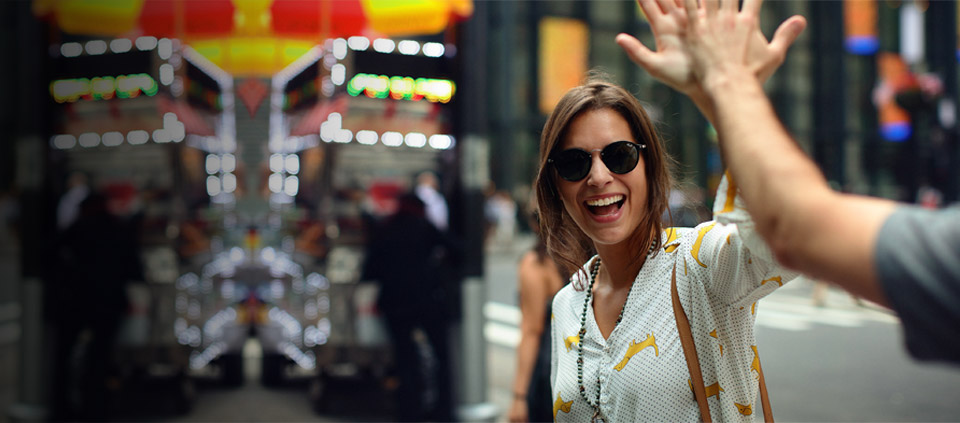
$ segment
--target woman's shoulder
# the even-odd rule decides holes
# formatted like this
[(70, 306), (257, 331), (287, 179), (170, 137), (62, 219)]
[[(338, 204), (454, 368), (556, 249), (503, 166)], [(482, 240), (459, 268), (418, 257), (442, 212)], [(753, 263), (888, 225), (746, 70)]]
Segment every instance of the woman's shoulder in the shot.
[[(596, 260), (596, 255), (589, 260), (579, 269), (572, 274), (567, 282), (557, 293), (555, 298), (558, 298), (567, 301), (577, 299), (582, 300), (583, 295), (585, 295), (585, 290), (588, 283), (586, 279), (589, 272), (590, 265)], [(558, 304), (555, 300), (555, 305)]]

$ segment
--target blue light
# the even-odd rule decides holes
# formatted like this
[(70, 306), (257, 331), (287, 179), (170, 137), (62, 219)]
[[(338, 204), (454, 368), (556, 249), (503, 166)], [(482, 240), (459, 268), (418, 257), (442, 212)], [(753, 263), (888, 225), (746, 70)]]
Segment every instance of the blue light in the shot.
[(882, 124), (880, 130), (882, 136), (885, 140), (895, 142), (902, 142), (907, 140), (913, 131), (909, 122), (897, 122), (895, 123)]
[(845, 46), (848, 52), (857, 55), (871, 55), (877, 53), (879, 46), (879, 39), (875, 36), (848, 36), (845, 41)]

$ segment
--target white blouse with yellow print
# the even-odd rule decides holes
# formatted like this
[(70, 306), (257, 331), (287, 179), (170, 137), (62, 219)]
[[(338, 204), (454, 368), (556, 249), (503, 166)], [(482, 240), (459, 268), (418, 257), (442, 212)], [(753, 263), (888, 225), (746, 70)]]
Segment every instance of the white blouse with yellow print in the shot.
[[(674, 316), (670, 292), (671, 274), (676, 264), (679, 297), (690, 322), (700, 362), (712, 417), (717, 421), (751, 421), (762, 418), (762, 410), (758, 400), (759, 354), (754, 333), (757, 301), (796, 276), (776, 263), (770, 250), (754, 230), (754, 225), (730, 179), (724, 175), (718, 189), (713, 221), (705, 222), (694, 228), (670, 228), (662, 234), (664, 242), (660, 251), (646, 261), (636, 278), (626, 304), (621, 323), (604, 340), (595, 321), (592, 304), (587, 313), (585, 339), (579, 339), (580, 321), (586, 292), (568, 284), (556, 296), (553, 304), (551, 377), (554, 416), (556, 421), (585, 422), (594, 417), (595, 409), (582, 398), (577, 378), (578, 349), (583, 348), (583, 387), (591, 403), (598, 403), (601, 417), (608, 422), (668, 421), (675, 422), (700, 421), (700, 412), (695, 399)], [(588, 287), (587, 275), (595, 256), (571, 279), (579, 286)]]

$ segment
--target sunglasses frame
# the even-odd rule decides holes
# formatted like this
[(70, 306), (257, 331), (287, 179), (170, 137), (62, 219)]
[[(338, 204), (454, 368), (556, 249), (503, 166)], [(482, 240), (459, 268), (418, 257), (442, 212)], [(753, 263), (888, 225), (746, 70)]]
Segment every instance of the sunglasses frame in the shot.
[[(576, 182), (582, 180), (587, 176), (592, 168), (593, 162), (592, 157), (592, 153), (596, 151), (600, 152), (601, 161), (608, 170), (613, 173), (622, 175), (630, 172), (635, 169), (640, 160), (641, 153), (647, 148), (647, 144), (624, 140), (618, 140), (610, 143), (599, 149), (587, 150), (576, 148), (565, 149), (552, 155), (547, 159), (547, 163), (552, 165), (557, 172), (557, 175), (563, 179), (570, 182)], [(630, 169), (623, 172), (618, 172), (610, 168), (609, 164), (604, 159), (604, 152), (613, 145), (623, 145), (620, 143), (627, 143), (631, 145), (637, 153), (637, 161)], [(568, 151), (579, 152), (586, 154), (588, 165), (583, 175), (578, 178), (572, 179), (563, 176), (557, 167), (556, 162), (556, 157)]]

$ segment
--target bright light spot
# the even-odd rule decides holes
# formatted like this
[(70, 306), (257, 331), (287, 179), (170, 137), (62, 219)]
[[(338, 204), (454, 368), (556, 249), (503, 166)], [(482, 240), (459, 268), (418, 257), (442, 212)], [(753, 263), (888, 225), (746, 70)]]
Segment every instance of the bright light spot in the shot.
[(378, 135), (376, 132), (369, 130), (361, 130), (356, 133), (356, 137), (357, 141), (361, 144), (368, 145), (372, 145), (377, 143), (378, 139)]
[(261, 259), (266, 263), (272, 263), (277, 258), (275, 249), (269, 246), (264, 248), (261, 252)]
[(149, 139), (149, 135), (146, 131), (142, 130), (136, 130), (128, 132), (127, 137), (128, 142), (133, 145), (138, 145), (145, 144)]
[(358, 51), (363, 51), (370, 47), (370, 42), (368, 38), (359, 36), (353, 36), (348, 39), (347, 42), (350, 49)]
[(158, 41), (157, 49), (157, 53), (161, 60), (168, 60), (172, 54), (173, 50), (173, 45), (170, 39), (164, 38)]
[(81, 146), (88, 148), (97, 146), (100, 142), (100, 138), (99, 134), (91, 132), (87, 132), (89, 133), (84, 133), (80, 135), (78, 141)]
[(272, 173), (268, 179), (268, 186), (271, 192), (276, 193), (280, 193), (283, 189), (283, 176), (278, 173)]
[(107, 43), (102, 40), (93, 40), (85, 43), (85, 49), (88, 54), (93, 55), (99, 55), (105, 53), (107, 50)]
[(332, 49), (334, 57), (338, 60), (344, 59), (347, 53), (348, 46), (348, 42), (342, 38), (337, 38), (339, 39), (334, 40)]
[(230, 260), (236, 263), (243, 261), (244, 255), (244, 254), (243, 250), (239, 247), (232, 247), (229, 254)]
[(180, 142), (184, 140), (185, 136), (185, 123), (177, 121), (179, 122), (174, 122), (171, 128), (166, 128), (170, 131), (173, 142)]
[(159, 70), (160, 82), (164, 85), (171, 85), (174, 81), (174, 70), (172, 64), (167, 63), (160, 66)]
[(122, 38), (118, 38), (110, 41), (110, 50), (114, 53), (123, 53), (127, 52), (132, 49), (133, 44), (130, 39)]
[(231, 173), (225, 173), (222, 178), (222, 188), (224, 192), (228, 193), (232, 193), (236, 190), (237, 186), (237, 179), (235, 175)]
[(334, 84), (339, 86), (343, 84), (345, 80), (345, 76), (346, 70), (344, 64), (335, 64), (331, 69), (331, 79)]
[(286, 173), (291, 174), (295, 174), (299, 173), (300, 167), (300, 162), (299, 157), (295, 154), (290, 154), (285, 157), (284, 162), (284, 166)]
[(417, 148), (421, 148), (426, 145), (427, 139), (425, 135), (421, 133), (411, 132), (406, 135), (404, 140), (407, 145), (411, 147)]
[(320, 127), (320, 135), (321, 139), (325, 142), (331, 142), (333, 139), (337, 129), (332, 126), (329, 122), (323, 122)]
[(163, 115), (163, 123), (165, 128), (173, 126), (177, 121), (178, 123), (178, 119), (176, 114), (172, 112), (168, 112)]
[(83, 53), (83, 48), (81, 44), (74, 42), (71, 42), (62, 44), (60, 50), (61, 54), (65, 57), (76, 57)]
[(450, 135), (436, 134), (429, 137), (429, 144), (432, 148), (442, 150), (449, 149), (453, 144), (453, 139)]
[(432, 42), (423, 44), (423, 54), (430, 57), (441, 57), (444, 53), (445, 49), (443, 44)]
[(72, 135), (66, 134), (61, 135), (57, 135), (52, 138), (52, 143), (55, 148), (60, 149), (69, 149), (74, 147), (77, 142), (76, 138)]
[(113, 132), (108, 132), (103, 134), (102, 138), (102, 142), (104, 146), (110, 147), (122, 145), (123, 141), (123, 135), (119, 132), (111, 131)]
[(153, 131), (152, 137), (155, 143), (166, 143), (171, 142), (172, 138), (170, 134), (167, 130), (163, 129), (158, 129)]
[(396, 147), (402, 145), (403, 141), (403, 135), (398, 132), (389, 131), (382, 134), (381, 139), (384, 145), (392, 147)]
[(234, 155), (229, 153), (223, 155), (221, 159), (221, 168), (223, 172), (228, 173), (233, 172), (236, 168), (236, 159)]
[(375, 51), (382, 53), (390, 53), (394, 51), (395, 47), (395, 43), (392, 39), (380, 38), (373, 41), (373, 47)]
[(219, 156), (215, 154), (208, 154), (206, 158), (205, 165), (206, 172), (210, 175), (220, 172), (221, 168), (221, 160)]
[(219, 177), (211, 175), (207, 177), (206, 184), (207, 192), (209, 196), (215, 196), (221, 193), (221, 182)]
[(285, 180), (283, 189), (284, 193), (292, 197), (297, 195), (299, 187), (299, 179), (295, 176), (288, 176)]
[(151, 50), (157, 47), (158, 42), (156, 38), (151, 36), (146, 36), (144, 37), (140, 37), (136, 39), (135, 44), (138, 49), (142, 51)]
[(338, 143), (349, 143), (353, 139), (353, 135), (351, 131), (347, 129), (341, 129), (335, 134), (334, 141)]
[(398, 43), (398, 50), (401, 54), (408, 55), (414, 55), (418, 53), (420, 49), (420, 45), (417, 41), (409, 40), (403, 40)]
[(272, 280), (270, 286), (270, 292), (273, 299), (279, 299), (283, 298), (284, 292), (284, 285), (282, 281), (278, 280)]
[(340, 113), (330, 113), (328, 116), (327, 121), (331, 123), (335, 128), (336, 129), (340, 129), (342, 126), (342, 117)]
[(270, 156), (269, 163), (269, 167), (271, 171), (275, 173), (279, 173), (283, 171), (284, 167), (284, 156), (280, 154), (274, 154)]
[(175, 77), (174, 83), (170, 85), (171, 94), (176, 97), (178, 97), (182, 95), (184, 91), (184, 86), (182, 78), (178, 77)]

